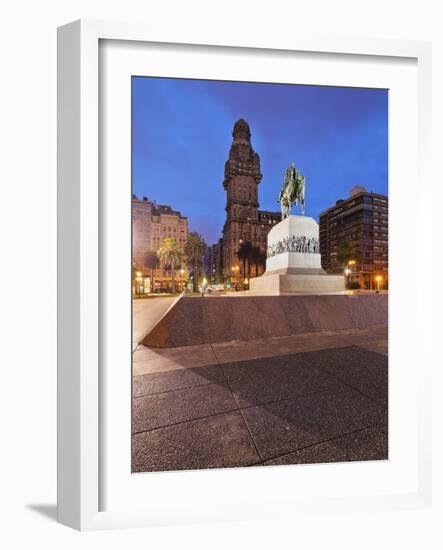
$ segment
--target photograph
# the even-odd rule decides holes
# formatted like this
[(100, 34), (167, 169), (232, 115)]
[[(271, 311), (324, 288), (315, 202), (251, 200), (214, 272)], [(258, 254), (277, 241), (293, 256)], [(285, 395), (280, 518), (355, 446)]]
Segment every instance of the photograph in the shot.
[(304, 550), (443, 550), (443, 404), (438, 387), (443, 387), (441, 275), (443, 110), (443, 69), (442, 2), (373, 2), (365, 6), (350, 0), (263, 3), (250, 0), (141, 2), (19, 0), (2, 5), (3, 130), (2, 271), (2, 400), (2, 549), (120, 550), (126, 546), (163, 550), (268, 550), (299, 546)]
[(132, 362), (127, 368), (132, 380), (132, 473), (388, 460), (388, 292), (389, 285), (388, 176), (389, 89), (376, 88), (131, 76), (131, 172), (132, 252), (131, 279), (132, 327), (128, 327), (128, 338), (132, 337)]

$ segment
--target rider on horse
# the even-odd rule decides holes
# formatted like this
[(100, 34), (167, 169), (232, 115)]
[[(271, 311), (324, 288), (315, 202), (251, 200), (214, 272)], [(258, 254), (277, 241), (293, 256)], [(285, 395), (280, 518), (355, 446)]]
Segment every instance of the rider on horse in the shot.
[(279, 195), (279, 200), (281, 207), (282, 215), (282, 219), (289, 217), (291, 209), (293, 205), (299, 203), (301, 207), (302, 216), (304, 214), (304, 210), (305, 202), (304, 198), (305, 192), (305, 177), (301, 175), (295, 167), (293, 161), (290, 166), (286, 170), (283, 185)]

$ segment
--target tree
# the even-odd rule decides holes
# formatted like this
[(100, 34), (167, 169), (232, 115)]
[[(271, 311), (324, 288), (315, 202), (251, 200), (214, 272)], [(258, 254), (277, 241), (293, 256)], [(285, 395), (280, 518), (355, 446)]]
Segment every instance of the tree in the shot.
[(193, 292), (199, 292), (198, 277), (201, 269), (202, 259), (206, 250), (206, 243), (200, 234), (196, 232), (191, 232), (188, 236), (184, 249), (185, 251), (186, 261), (193, 274)]
[(157, 252), (158, 258), (163, 262), (165, 266), (169, 266), (171, 268), (172, 276), (172, 293), (175, 293), (175, 271), (176, 267), (180, 265), (183, 258), (183, 254), (176, 240), (170, 237), (167, 237), (162, 240), (160, 247)]
[(158, 268), (160, 264), (159, 258), (156, 252), (150, 249), (144, 256), (144, 268), (150, 271), (151, 277), (150, 276), (151, 282), (151, 293), (154, 292), (154, 270)]
[(261, 267), (263, 272), (265, 271), (266, 267), (266, 261), (267, 257), (266, 252), (260, 249), (260, 251), (258, 259), (258, 266)]
[(253, 247), (251, 243), (248, 241), (244, 242), (242, 242), (239, 248), (238, 253), (238, 257), (243, 263), (243, 275), (246, 276), (246, 262), (248, 262), (248, 271), (250, 271), (250, 263), (252, 252)]
[(255, 274), (256, 278), (258, 276), (258, 272), (259, 266), (263, 264), (265, 260), (265, 258), (263, 261), (264, 255), (264, 254), (260, 248), (260, 247), (256, 246), (252, 246), (250, 256), (251, 263), (253, 263), (255, 267)]
[(359, 259), (358, 254), (354, 245), (350, 241), (341, 242), (337, 247), (336, 262), (342, 267), (346, 267), (351, 260), (357, 261)]

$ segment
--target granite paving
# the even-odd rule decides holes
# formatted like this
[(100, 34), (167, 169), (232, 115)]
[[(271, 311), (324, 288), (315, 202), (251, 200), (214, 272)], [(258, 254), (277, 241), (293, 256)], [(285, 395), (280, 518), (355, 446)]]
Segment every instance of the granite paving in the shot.
[(372, 351), (383, 354), (387, 356), (388, 354), (388, 342), (389, 341), (381, 339), (383, 340), (366, 341), (359, 344), (355, 342), (354, 345), (358, 345), (370, 351)]
[(194, 387), (209, 384), (215, 382), (223, 382), (224, 378), (223, 373), (219, 365), (210, 365), (205, 367), (187, 368), (176, 369), (141, 375), (134, 377), (133, 386), (133, 393), (134, 397), (138, 397), (163, 392)]
[(243, 410), (244, 417), (262, 459), (267, 460), (303, 447), (317, 443), (367, 427), (382, 423), (385, 419), (385, 412), (375, 403), (357, 391), (347, 388), (338, 388), (330, 391), (283, 400), (270, 404), (253, 407)]
[(254, 444), (239, 412), (234, 412), (226, 414), (214, 416), (172, 426), (162, 429), (145, 432), (133, 435), (133, 472), (200, 469), (205, 468), (219, 468), (239, 466), (248, 466), (261, 463)]
[(278, 465), (337, 462), (354, 461), (384, 460), (388, 458), (388, 431), (386, 425), (382, 424), (376, 426), (363, 429), (324, 442), (318, 443), (264, 462), (265, 465)]
[(328, 390), (344, 385), (336, 379), (317, 367), (312, 367), (306, 360), (304, 353), (288, 357), (282, 356), (226, 364), (221, 366), (229, 385), (240, 408), (276, 401), (296, 396), (302, 396), (306, 394)]
[(243, 360), (275, 356), (306, 351), (312, 351), (356, 345), (362, 346), (373, 351), (386, 352), (387, 348), (387, 328), (382, 326), (368, 329), (348, 329), (337, 331), (327, 331), (284, 336), (263, 338), (251, 341), (234, 341), (212, 344), (212, 348), (217, 358), (220, 363), (236, 362)]
[(136, 433), (208, 416), (230, 411), (236, 409), (235, 402), (228, 387), (222, 384), (211, 384), (206, 386), (201, 386), (151, 395), (134, 399), (133, 412), (133, 432)]
[(138, 346), (134, 354), (138, 356), (133, 366), (133, 472), (262, 465), (272, 465), (364, 460), (382, 460), (388, 458), (388, 365), (386, 328), (373, 327), (259, 339), (252, 342), (227, 342), (161, 349)]
[(303, 355), (306, 361), (313, 366), (318, 368), (361, 392), (367, 396), (380, 402), (387, 406), (388, 396), (388, 381), (387, 358), (383, 355), (368, 350), (357, 346), (340, 348), (318, 351)]

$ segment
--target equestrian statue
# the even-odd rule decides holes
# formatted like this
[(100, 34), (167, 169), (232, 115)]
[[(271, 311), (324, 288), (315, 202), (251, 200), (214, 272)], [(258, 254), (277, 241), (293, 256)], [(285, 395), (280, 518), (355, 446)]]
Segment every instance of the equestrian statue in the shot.
[(280, 202), (282, 215), (282, 220), (290, 216), (292, 206), (296, 204), (300, 204), (302, 216), (304, 215), (305, 199), (305, 177), (300, 174), (296, 168), (293, 161), (290, 166), (286, 169), (284, 179), (283, 185), (280, 192), (278, 200)]

